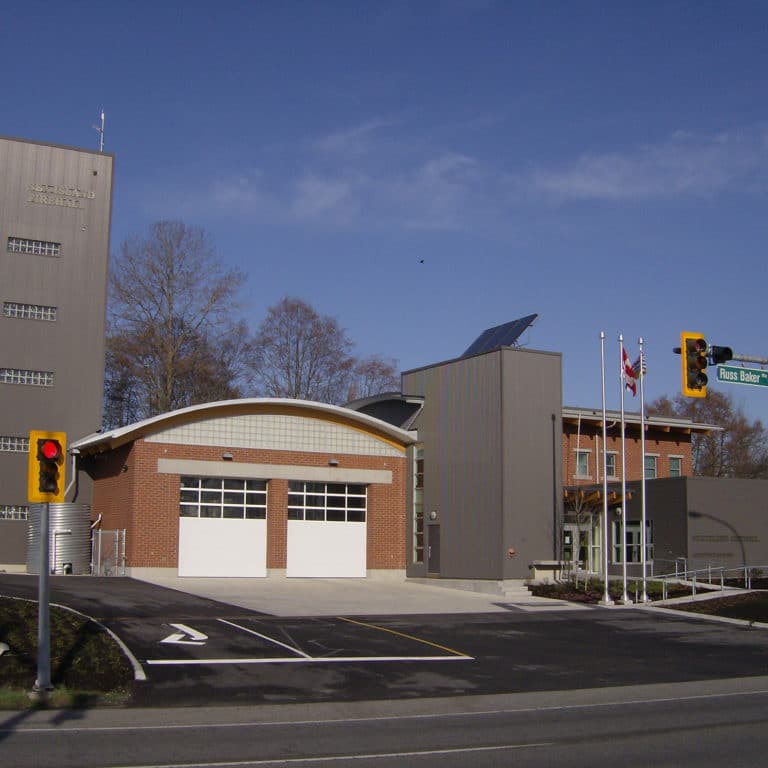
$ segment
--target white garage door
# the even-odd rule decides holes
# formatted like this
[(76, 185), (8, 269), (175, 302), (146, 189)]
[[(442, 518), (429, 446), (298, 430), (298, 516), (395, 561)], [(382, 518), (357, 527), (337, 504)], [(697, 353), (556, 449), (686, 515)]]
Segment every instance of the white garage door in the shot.
[(179, 558), (178, 572), (180, 576), (215, 577), (266, 577), (266, 538), (267, 483), (263, 480), (182, 476), (180, 493)]
[(359, 484), (289, 481), (287, 548), (287, 577), (365, 577), (367, 561), (366, 549), (367, 533), (366, 517), (367, 513), (367, 497), (366, 486)]

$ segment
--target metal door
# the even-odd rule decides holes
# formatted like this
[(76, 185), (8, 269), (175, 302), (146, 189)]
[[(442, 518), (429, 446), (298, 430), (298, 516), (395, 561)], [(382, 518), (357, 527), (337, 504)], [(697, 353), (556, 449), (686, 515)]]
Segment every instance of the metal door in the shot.
[(429, 575), (440, 575), (440, 525), (428, 525), (428, 552), (427, 571)]

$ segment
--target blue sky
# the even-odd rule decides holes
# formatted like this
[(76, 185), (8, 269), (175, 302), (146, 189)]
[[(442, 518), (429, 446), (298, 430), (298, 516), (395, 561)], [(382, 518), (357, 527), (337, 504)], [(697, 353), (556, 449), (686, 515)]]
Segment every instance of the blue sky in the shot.
[[(0, 22), (0, 134), (96, 149), (99, 110), (106, 112), (105, 149), (116, 154), (112, 249), (156, 219), (175, 218), (206, 229), (223, 261), (247, 271), (242, 313), (255, 330), (267, 307), (289, 294), (339, 318), (362, 356), (382, 354), (407, 369), (458, 356), (486, 328), (534, 312), (541, 317), (522, 340), (532, 348), (562, 352), (565, 404), (600, 407), (600, 331), (606, 332), (608, 406), (618, 407), (618, 334), (622, 332), (633, 358), (642, 335), (648, 362), (646, 399), (679, 391), (679, 358), (670, 352), (686, 329), (747, 355), (767, 356), (764, 253), (768, 239), (768, 5), (764, 2), (516, 2), (459, 0), (398, 2), (196, 2), (8, 2)], [(734, 396), (750, 416), (768, 422), (768, 389), (714, 383)]]

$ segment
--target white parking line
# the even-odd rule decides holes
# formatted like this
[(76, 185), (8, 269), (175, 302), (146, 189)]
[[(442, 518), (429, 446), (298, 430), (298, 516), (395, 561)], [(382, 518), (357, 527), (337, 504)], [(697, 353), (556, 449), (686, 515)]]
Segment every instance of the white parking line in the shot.
[(225, 619), (219, 618), (218, 621), (246, 632), (281, 647), (307, 659), (311, 658), (308, 654), (294, 647), (284, 643), (274, 638), (267, 636), (249, 628), (240, 625)]
[(219, 617), (217, 621), (252, 635), (284, 649), (296, 655), (289, 657), (242, 658), (232, 657), (225, 658), (181, 659), (146, 659), (145, 664), (155, 666), (221, 665), (254, 664), (291, 664), (300, 663), (315, 664), (346, 663), (456, 661), (475, 661), (473, 657), (443, 646), (392, 630), (349, 619), (343, 620), (369, 628), (378, 629), (446, 651), (445, 655), (415, 656), (325, 656), (313, 657), (300, 649), (247, 627)]
[(332, 656), (324, 657), (281, 657), (259, 658), (220, 658), (198, 659), (148, 659), (145, 663), (149, 665), (169, 665), (176, 666), (183, 665), (270, 664), (291, 664), (295, 663), (306, 664), (350, 663), (436, 661), (463, 661), (474, 660), (472, 656), (444, 655), (440, 656), (388, 656), (366, 657), (362, 656), (336, 657)]

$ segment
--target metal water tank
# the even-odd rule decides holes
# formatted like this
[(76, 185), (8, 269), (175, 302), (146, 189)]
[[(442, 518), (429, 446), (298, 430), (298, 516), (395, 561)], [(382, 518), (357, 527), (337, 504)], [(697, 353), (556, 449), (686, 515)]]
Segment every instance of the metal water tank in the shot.
[[(91, 505), (72, 503), (50, 503), (49, 524), (50, 528), (49, 553), (51, 572), (57, 574), (70, 574), (81, 575), (90, 573), (91, 553)], [(27, 562), (27, 573), (39, 575), (41, 514), (45, 504), (31, 504), (29, 510)]]

